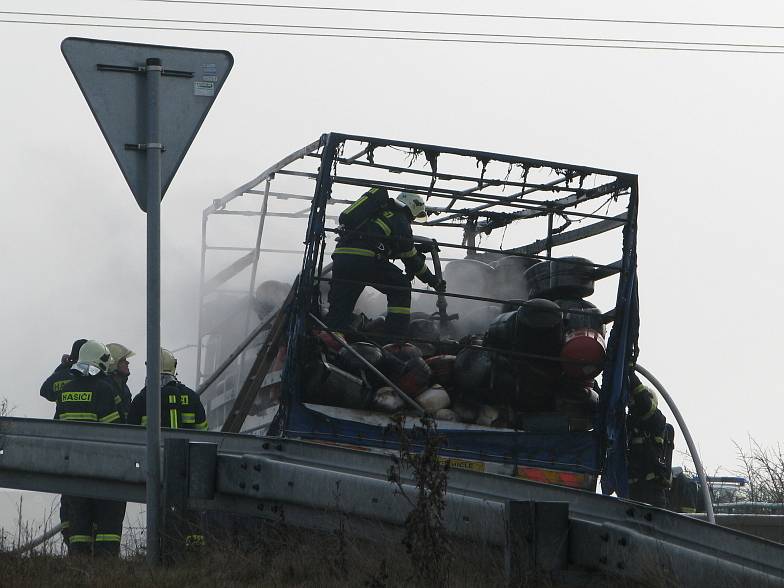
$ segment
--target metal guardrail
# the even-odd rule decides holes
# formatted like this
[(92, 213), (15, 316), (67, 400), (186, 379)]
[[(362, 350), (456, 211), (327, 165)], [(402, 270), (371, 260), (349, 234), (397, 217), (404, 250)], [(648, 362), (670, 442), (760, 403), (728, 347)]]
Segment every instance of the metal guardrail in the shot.
[[(450, 471), (444, 520), (447, 530), (456, 537), (509, 547), (510, 504), (559, 502), (568, 505), (568, 564), (634, 579), (648, 580), (652, 568), (676, 578), (680, 585), (725, 585), (728, 577), (757, 586), (784, 586), (784, 546), (646, 505), (585, 492), (502, 476), (454, 469)], [(375, 535), (379, 526), (402, 526), (411, 506), (387, 475), (392, 464), (390, 456), (300, 441), (233, 434), (162, 430), (164, 443), (188, 441), (188, 506), (195, 509), (224, 511), (274, 519), (284, 516), (288, 524), (334, 530), (342, 520), (353, 533)], [(0, 418), (0, 487), (145, 502), (145, 430), (133, 426), (59, 422), (32, 419)], [(404, 491), (415, 494), (413, 479), (403, 470), (401, 480)], [(538, 524), (552, 526), (552, 520), (545, 517)]]

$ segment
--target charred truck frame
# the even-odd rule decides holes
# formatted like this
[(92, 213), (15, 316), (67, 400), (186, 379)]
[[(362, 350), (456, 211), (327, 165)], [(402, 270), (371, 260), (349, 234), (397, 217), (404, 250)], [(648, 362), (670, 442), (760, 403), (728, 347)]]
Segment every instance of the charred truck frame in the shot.
[[(204, 212), (198, 358), (198, 380), (213, 423), (226, 417), (226, 409), (239, 390), (264, 331), (250, 305), (265, 302), (255, 298), (261, 258), (266, 272), (279, 268), (267, 256), (285, 257), (289, 280), (293, 277), (292, 261), (302, 257), (290, 304), (285, 342), (244, 426), (244, 431), (341, 444), (369, 451), (395, 451), (399, 444), (390, 427), (392, 412), (405, 416), (406, 427), (417, 427), (416, 413), (394, 403), (385, 411), (379, 393), (398, 394), (331, 343), (317, 323), (325, 316), (326, 294), (331, 283), (330, 256), (342, 229), (336, 225), (339, 213), (371, 188), (420, 193), (426, 200), (430, 218), (413, 226), (416, 244), (436, 273), (442, 272), (448, 288), (441, 294), (414, 283), (411, 334), (405, 341), (386, 335), (366, 309), (384, 310), (366, 287), (346, 339), (375, 364), (392, 354), (393, 370), (380, 369), (415, 399), (432, 383), (451, 408), (434, 413), (444, 442), (441, 453), (452, 465), (593, 490), (601, 473), (603, 491), (628, 495), (625, 426), (629, 375), (636, 359), (639, 320), (636, 267), (638, 184), (633, 174), (508, 155), (330, 132), (210, 205)], [(258, 228), (244, 233), (256, 246), (208, 246), (207, 221), (215, 215), (259, 218)], [(211, 308), (232, 294), (247, 301), (238, 313), (245, 342), (225, 339), (209, 316)], [(211, 254), (245, 253), (218, 271), (212, 270)], [(411, 365), (427, 367), (426, 382), (411, 388)], [(232, 205), (262, 196), (261, 207), (234, 211)], [(248, 278), (250, 284), (234, 290), (220, 287)], [(261, 241), (270, 232), (275, 240), (274, 249)], [(301, 200), (312, 200), (310, 208), (290, 205)], [(284, 229), (268, 226), (278, 220), (290, 223)], [(222, 233), (241, 239), (241, 230)], [(222, 363), (221, 378), (210, 377)]]

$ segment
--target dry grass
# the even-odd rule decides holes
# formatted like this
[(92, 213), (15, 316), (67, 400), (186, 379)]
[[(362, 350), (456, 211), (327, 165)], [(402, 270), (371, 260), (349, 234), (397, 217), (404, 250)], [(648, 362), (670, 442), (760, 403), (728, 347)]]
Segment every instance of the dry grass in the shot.
[[(241, 549), (227, 545), (217, 547), (213, 544), (200, 554), (188, 554), (174, 567), (150, 569), (140, 554), (118, 560), (92, 560), (82, 561), (48, 554), (23, 557), (0, 554), (0, 568), (4, 571), (0, 585), (8, 587), (55, 584), (59, 586), (111, 586), (115, 588), (147, 586), (174, 587), (255, 586), (274, 587), (317, 586), (321, 588), (336, 587), (384, 587), (421, 585), (414, 576), (410, 558), (402, 545), (361, 542), (337, 534), (318, 533), (287, 529), (283, 532), (270, 526), (268, 537), (251, 548)], [(503, 584), (500, 552), (489, 554), (490, 558), (475, 555), (454, 560), (450, 569), (450, 586), (491, 586)]]
[[(176, 566), (149, 569), (140, 553), (117, 560), (80, 560), (49, 554), (37, 554), (27, 557), (0, 554), (0, 586), (11, 588), (43, 585), (130, 588), (153, 586), (164, 588), (243, 587), (393, 588), (425, 587), (432, 585), (417, 575), (410, 556), (399, 539), (384, 543), (353, 539), (339, 533), (319, 533), (288, 528), (277, 524), (266, 524), (254, 545), (237, 537), (219, 544), (213, 542), (200, 554), (186, 554)], [(460, 588), (480, 586), (505, 586), (502, 550), (488, 547), (449, 543), (446, 586)], [(633, 587), (638, 585), (594, 575), (577, 573), (568, 577), (534, 577), (524, 585), (532, 587), (587, 586)]]

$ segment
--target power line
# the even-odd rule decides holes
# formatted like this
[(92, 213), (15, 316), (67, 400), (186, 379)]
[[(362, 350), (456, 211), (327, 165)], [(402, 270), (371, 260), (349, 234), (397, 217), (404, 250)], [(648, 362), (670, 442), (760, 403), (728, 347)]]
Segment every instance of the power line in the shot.
[(782, 55), (784, 51), (769, 51), (754, 49), (729, 49), (697, 47), (673, 47), (592, 43), (547, 42), (531, 41), (497, 41), (485, 39), (460, 39), (425, 37), (401, 37), (382, 35), (372, 35), (333, 33), (316, 33), (285, 31), (270, 31), (235, 29), (194, 28), (122, 24), (89, 23), (73, 21), (57, 21), (6, 19), (0, 19), (0, 23), (38, 25), (71, 26), (98, 28), (142, 30), (159, 30), (185, 32), (199, 32), (233, 34), (243, 34), (303, 37), (406, 41), (467, 44), (556, 47), (598, 48), (609, 49), (623, 49), (653, 51), (697, 52), (724, 54), (753, 54)]
[(782, 30), (784, 26), (751, 24), (707, 22), (620, 19), (611, 19), (580, 17), (562, 17), (491, 13), (478, 13), (389, 9), (354, 8), (329, 6), (298, 5), (244, 2), (222, 2), (211, 0), (136, 0), (142, 2), (235, 6), (286, 9), (370, 13), (439, 16), (481, 18), (555, 21), (630, 24), (703, 27), (719, 27)]
[(330, 26), (304, 25), (234, 21), (199, 20), (113, 16), (86, 14), (7, 11), (0, 10), (0, 14), (24, 16), (77, 18), (108, 20), (136, 21), (227, 26), (244, 26), (295, 29), (343, 31), (369, 33), (391, 33), (473, 37), (484, 38), (527, 39), (555, 41), (568, 41), (614, 43), (635, 43), (719, 47), (753, 48), (762, 49), (784, 49), (784, 45), (690, 41), (677, 41), (650, 39), (594, 37), (553, 36), (537, 35), (469, 32), (463, 31), (424, 30), (418, 29), (394, 29)]

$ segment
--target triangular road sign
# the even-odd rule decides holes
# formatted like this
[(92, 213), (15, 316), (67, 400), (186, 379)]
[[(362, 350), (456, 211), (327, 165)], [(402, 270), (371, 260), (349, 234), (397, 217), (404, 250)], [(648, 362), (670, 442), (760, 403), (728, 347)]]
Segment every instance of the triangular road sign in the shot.
[(185, 48), (108, 41), (69, 37), (62, 42), (61, 50), (85, 97), (134, 196), (142, 209), (146, 211), (145, 176), (145, 64), (150, 57), (159, 59), (163, 68), (160, 85), (160, 137), (164, 150), (161, 157), (161, 194), (162, 198), (223, 84), (233, 64), (233, 57), (228, 51)]

